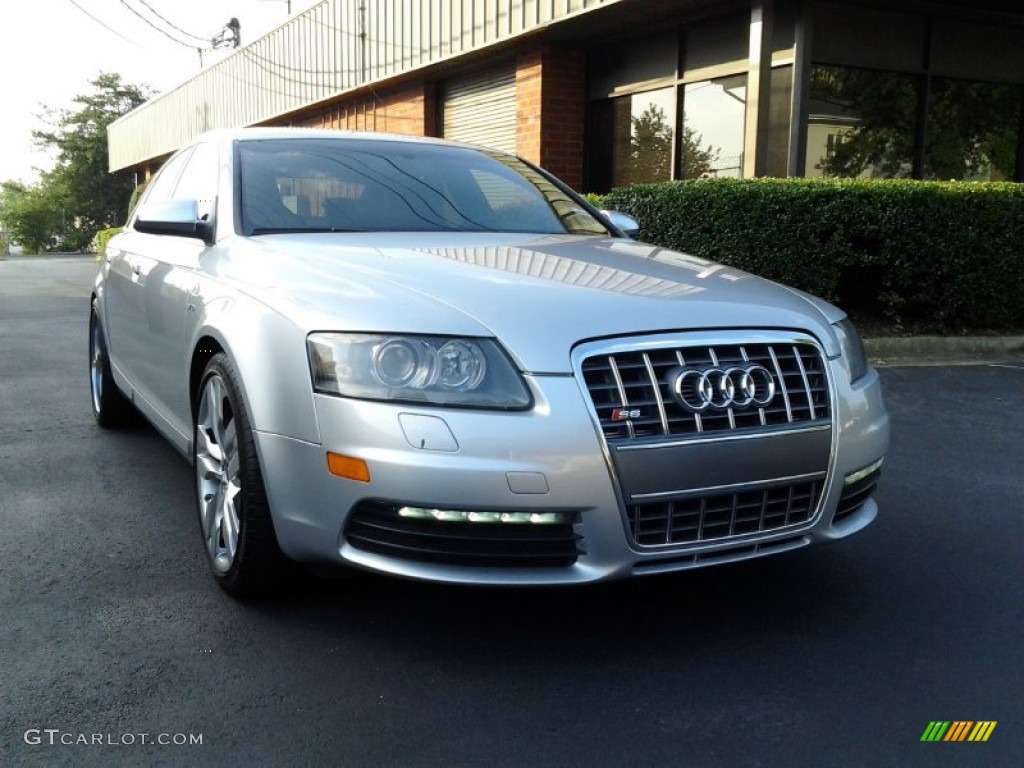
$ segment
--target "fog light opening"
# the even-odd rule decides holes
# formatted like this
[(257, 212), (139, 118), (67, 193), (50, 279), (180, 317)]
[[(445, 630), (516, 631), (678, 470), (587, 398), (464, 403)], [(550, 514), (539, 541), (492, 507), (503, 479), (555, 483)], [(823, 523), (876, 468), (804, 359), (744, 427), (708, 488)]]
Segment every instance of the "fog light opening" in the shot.
[(448, 510), (408, 506), (398, 508), (399, 517), (409, 519), (432, 520), (443, 522), (462, 522), (492, 524), (535, 525), (561, 525), (574, 523), (574, 514), (561, 512), (505, 512)]

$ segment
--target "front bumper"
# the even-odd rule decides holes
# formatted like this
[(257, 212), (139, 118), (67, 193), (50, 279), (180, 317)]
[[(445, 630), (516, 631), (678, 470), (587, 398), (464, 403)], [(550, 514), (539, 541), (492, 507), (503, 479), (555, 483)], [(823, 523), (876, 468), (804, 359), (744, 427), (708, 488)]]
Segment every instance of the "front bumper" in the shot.
[[(320, 445), (258, 431), (257, 444), (279, 543), (286, 554), (300, 561), (346, 563), (405, 577), (458, 583), (520, 585), (567, 584), (683, 569), (750, 558), (849, 536), (872, 522), (878, 509), (870, 495), (876, 475), (847, 488), (844, 479), (874, 464), (887, 451), (889, 426), (876, 373), (872, 371), (853, 388), (844, 382), (846, 371), (837, 360), (828, 363), (833, 384), (832, 443), (819, 499), (806, 522), (779, 530), (728, 537), (715, 541), (653, 547), (638, 545), (632, 532), (616, 471), (576, 376), (526, 376), (536, 402), (532, 411), (511, 412), (426, 408), (316, 395), (314, 403), (323, 441)], [(350, 535), (353, 512), (379, 505), (447, 510), (567, 513), (572, 517), (577, 557), (564, 565), (491, 565), (487, 559), (438, 562), (411, 550), (370, 551)], [(371, 474), (368, 484), (330, 475), (325, 459), (328, 451), (365, 460)], [(438, 521), (437, 532), (442, 538), (454, 529)], [(842, 520), (832, 520), (841, 506)]]

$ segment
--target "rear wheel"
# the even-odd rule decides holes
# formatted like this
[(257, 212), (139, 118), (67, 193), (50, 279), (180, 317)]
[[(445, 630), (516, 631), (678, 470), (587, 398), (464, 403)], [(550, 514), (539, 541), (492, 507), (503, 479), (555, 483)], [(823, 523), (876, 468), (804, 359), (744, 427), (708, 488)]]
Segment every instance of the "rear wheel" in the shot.
[(250, 423), (245, 408), (237, 375), (227, 356), (220, 352), (211, 359), (202, 377), (194, 427), (193, 456), (195, 469), (198, 516), (206, 553), (214, 578), (222, 589), (235, 596), (250, 595), (267, 589), (284, 580), (289, 563), (278, 547)]
[(133, 419), (133, 407), (118, 388), (113, 378), (103, 330), (98, 314), (95, 300), (93, 300), (90, 314), (89, 333), (90, 384), (92, 411), (97, 424), (104, 428), (114, 428), (126, 425)]

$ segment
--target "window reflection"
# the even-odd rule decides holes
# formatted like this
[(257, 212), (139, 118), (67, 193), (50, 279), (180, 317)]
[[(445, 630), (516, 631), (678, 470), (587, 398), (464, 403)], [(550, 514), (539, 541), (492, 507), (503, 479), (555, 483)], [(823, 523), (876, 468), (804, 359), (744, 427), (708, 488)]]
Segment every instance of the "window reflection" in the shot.
[(742, 176), (747, 75), (742, 74), (684, 85), (684, 124), (681, 139), (680, 178), (721, 177), (738, 177)]
[(606, 234), (608, 230), (556, 184), (517, 158), (499, 153), (435, 145), (389, 141), (310, 138), (241, 142), (238, 150), (242, 228), (249, 235), (295, 232), (414, 231), (494, 231), (563, 234)]
[(869, 177), (899, 178), (912, 176), (913, 170), (915, 128), (918, 100), (918, 78), (905, 74), (822, 66), (812, 68), (808, 124), (806, 176)]
[(673, 128), (675, 107), (672, 88), (657, 90), (614, 99), (612, 108), (613, 120), (613, 161), (612, 185), (617, 187), (641, 183), (667, 181), (671, 179), (671, 172), (674, 132)]
[[(928, 85), (926, 118), (920, 138), (917, 132), (924, 85), (922, 77), (907, 74), (816, 65), (812, 70), (806, 176), (871, 177), (919, 177), (938, 180), (997, 181), (1017, 179), (1023, 86), (989, 83), (934, 77)], [(915, 175), (914, 159), (916, 153), (924, 158)]]
[(993, 84), (934, 78), (930, 88), (925, 161), (925, 178), (942, 180), (999, 181), (1013, 180), (1017, 157), (1022, 87), (1013, 85)]

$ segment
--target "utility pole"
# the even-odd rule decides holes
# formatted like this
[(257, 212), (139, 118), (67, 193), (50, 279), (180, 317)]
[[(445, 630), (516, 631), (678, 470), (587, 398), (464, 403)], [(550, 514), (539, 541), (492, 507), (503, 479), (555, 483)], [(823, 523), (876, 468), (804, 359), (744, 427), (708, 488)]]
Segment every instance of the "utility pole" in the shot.
[[(292, 4), (291, 0), (285, 0), (286, 4), (287, 12), (288, 15), (291, 15), (292, 9)], [(281, 1), (279, 0), (270, 0), (276, 2)]]
[(358, 35), (360, 51), (360, 82), (364, 84), (367, 80), (367, 47), (366, 43), (367, 39), (366, 26), (366, 6), (365, 1), (361, 1), (358, 9), (359, 19), (359, 35)]

